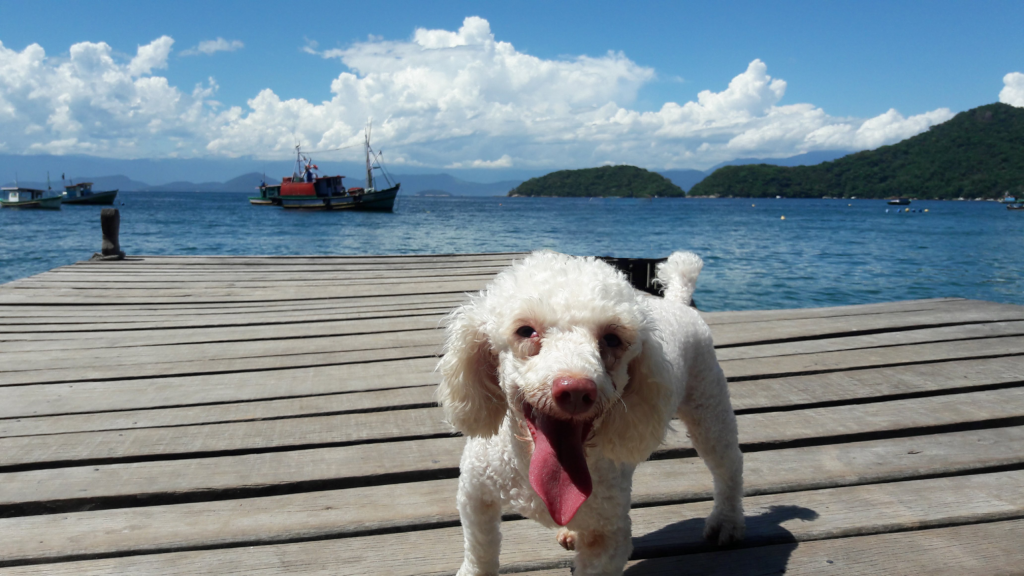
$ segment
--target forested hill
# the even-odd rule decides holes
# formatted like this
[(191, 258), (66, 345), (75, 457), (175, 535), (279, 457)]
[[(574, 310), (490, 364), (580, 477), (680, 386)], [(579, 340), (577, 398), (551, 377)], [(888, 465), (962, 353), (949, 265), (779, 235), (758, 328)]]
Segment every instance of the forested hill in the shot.
[(1024, 109), (997, 103), (963, 112), (923, 133), (896, 144), (854, 154), (815, 166), (783, 167), (761, 164), (720, 168), (689, 191), (690, 196), (785, 197), (841, 197), (878, 198), (899, 197), (944, 199), (1002, 197), (1006, 190), (1020, 197), (1024, 191)]
[(544, 176), (527, 180), (509, 192), (509, 196), (607, 197), (648, 197), (685, 196), (684, 191), (662, 175), (636, 167), (622, 165), (586, 169), (557, 171)]

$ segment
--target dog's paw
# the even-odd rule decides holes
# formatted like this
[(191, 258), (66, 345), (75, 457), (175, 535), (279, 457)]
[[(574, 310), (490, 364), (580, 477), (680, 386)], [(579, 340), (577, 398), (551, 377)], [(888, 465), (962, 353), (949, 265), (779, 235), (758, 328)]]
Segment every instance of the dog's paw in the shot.
[(717, 541), (719, 546), (724, 546), (743, 540), (745, 533), (745, 520), (741, 512), (732, 514), (722, 513), (717, 507), (707, 519), (703, 535), (706, 540)]
[(557, 532), (556, 539), (560, 546), (569, 551), (574, 551), (576, 547), (576, 532), (564, 527)]

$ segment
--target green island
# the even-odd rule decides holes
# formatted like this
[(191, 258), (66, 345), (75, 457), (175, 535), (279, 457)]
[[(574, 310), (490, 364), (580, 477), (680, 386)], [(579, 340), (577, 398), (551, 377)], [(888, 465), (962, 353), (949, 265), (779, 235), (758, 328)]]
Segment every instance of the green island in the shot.
[(529, 179), (510, 191), (507, 196), (588, 197), (634, 197), (639, 198), (662, 197), (685, 197), (685, 192), (662, 175), (634, 166), (621, 165), (585, 169), (557, 171), (540, 177)]
[(923, 133), (895, 144), (853, 154), (814, 166), (784, 167), (763, 164), (722, 167), (689, 190), (689, 196), (736, 197), (787, 197), (810, 198), (827, 197), (951, 199), (966, 198), (1001, 198), (1006, 192), (1019, 197), (1024, 193), (1024, 109), (997, 103), (965, 111)]

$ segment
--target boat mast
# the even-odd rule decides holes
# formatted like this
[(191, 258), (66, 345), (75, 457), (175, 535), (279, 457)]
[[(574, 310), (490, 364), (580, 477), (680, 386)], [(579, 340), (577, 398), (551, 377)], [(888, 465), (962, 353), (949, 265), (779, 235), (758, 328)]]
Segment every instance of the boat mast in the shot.
[(365, 131), (365, 141), (366, 163), (366, 190), (368, 191), (373, 188), (372, 167), (370, 156), (371, 151), (370, 144), (370, 134), (372, 127), (372, 122), (368, 122)]

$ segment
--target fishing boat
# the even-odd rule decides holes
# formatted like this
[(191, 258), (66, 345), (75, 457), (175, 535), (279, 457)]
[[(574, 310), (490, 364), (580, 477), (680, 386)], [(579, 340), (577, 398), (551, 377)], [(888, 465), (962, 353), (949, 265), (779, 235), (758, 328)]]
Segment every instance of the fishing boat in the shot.
[(251, 205), (280, 205), (280, 196), (281, 184), (273, 185), (268, 185), (264, 182), (257, 188), (260, 192), (259, 196), (250, 196), (249, 199)]
[(63, 198), (62, 196), (46, 196), (47, 192), (42, 190), (17, 186), (0, 188), (0, 192), (6, 193), (6, 199), (0, 199), (0, 205), (4, 208), (43, 209), (60, 209)]
[(1006, 204), (1019, 204), (1018, 199), (1007, 191), (1005, 192), (1003, 197), (999, 199), (1000, 202)]
[(92, 205), (112, 205), (117, 197), (118, 190), (94, 192), (92, 189), (93, 183), (89, 182), (75, 184), (71, 184), (64, 186), (63, 199), (63, 204)]
[[(401, 183), (392, 182), (381, 164), (382, 152), (373, 152), (370, 143), (370, 126), (365, 131), (364, 145), (366, 160), (366, 187), (345, 188), (343, 182), (344, 176), (319, 176), (317, 167), (308, 156), (303, 155), (300, 148), (296, 145), (296, 167), (291, 178), (284, 178), (280, 186), (279, 201), (282, 208), (305, 210), (355, 210), (392, 212)], [(377, 189), (373, 170), (379, 170), (387, 184), (385, 188)]]
[(897, 198), (895, 199), (891, 199), (888, 201), (888, 205), (899, 205), (901, 206), (910, 205), (911, 201), (906, 198)]

